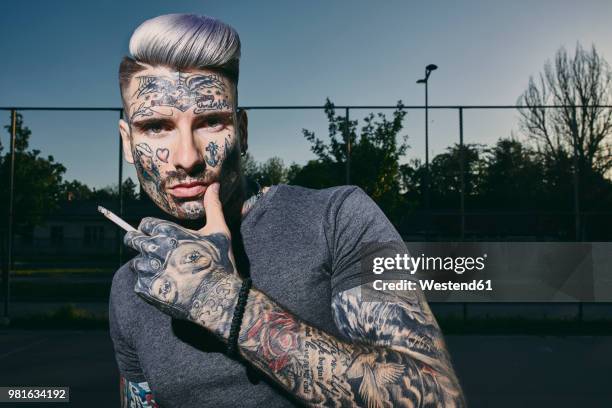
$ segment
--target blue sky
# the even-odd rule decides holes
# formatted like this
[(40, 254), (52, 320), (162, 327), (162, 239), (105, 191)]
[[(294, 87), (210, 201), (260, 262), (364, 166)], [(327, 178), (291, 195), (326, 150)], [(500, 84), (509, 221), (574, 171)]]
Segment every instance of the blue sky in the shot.
[[(134, 28), (145, 19), (169, 12), (190, 12), (215, 16), (233, 25), (240, 32), (243, 48), (240, 85), (240, 105), (322, 105), (327, 96), (337, 104), (366, 105), (393, 105), (399, 98), (407, 105), (423, 105), (423, 87), (415, 83), (429, 62), (440, 66), (430, 79), (430, 103), (436, 105), (459, 104), (514, 104), (525, 87), (530, 75), (536, 74), (562, 44), (572, 50), (578, 41), (587, 47), (594, 43), (606, 59), (612, 63), (612, 2), (608, 1), (348, 1), (120, 1), (25, 1), (0, 3), (0, 106), (37, 106), (118, 107), (120, 103), (116, 76), (119, 60), (127, 51), (128, 40)], [(24, 117), (33, 132), (31, 145), (68, 166), (67, 179), (78, 179), (98, 187), (117, 182), (117, 114), (111, 113), (24, 112)], [(253, 111), (250, 116), (250, 149), (258, 161), (274, 156), (301, 163), (312, 157), (300, 131), (304, 126), (323, 134), (326, 123), (321, 112)], [(511, 111), (468, 111), (464, 117), (466, 142), (490, 143), (516, 129), (516, 114)], [(458, 140), (457, 111), (435, 111), (430, 114), (430, 155), (434, 155)], [(423, 111), (409, 111), (405, 129), (411, 148), (408, 157), (423, 157)], [(354, 111), (351, 117), (363, 117), (366, 112)], [(0, 118), (1, 123), (9, 122), (6, 111)]]

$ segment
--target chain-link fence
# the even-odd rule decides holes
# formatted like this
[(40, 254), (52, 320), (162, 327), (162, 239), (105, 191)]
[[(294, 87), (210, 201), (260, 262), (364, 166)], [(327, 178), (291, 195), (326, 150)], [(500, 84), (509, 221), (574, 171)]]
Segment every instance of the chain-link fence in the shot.
[[(399, 161), (398, 181), (399, 215), (393, 221), (406, 241), (432, 240), (609, 241), (612, 235), (612, 206), (612, 185), (608, 173), (596, 180), (582, 175), (590, 170), (576, 163), (577, 148), (569, 151), (568, 166), (556, 168), (520, 121), (527, 107), (513, 106), (403, 106), (402, 128), (396, 135), (398, 145), (406, 141), (408, 148)], [(135, 171), (123, 158), (117, 127), (122, 111), (118, 108), (22, 108), (3, 108), (1, 143), (3, 204), (1, 217), (3, 288), (6, 315), (9, 299), (29, 299), (55, 301), (106, 300), (112, 274), (126, 258), (121, 240), (122, 232), (98, 214), (95, 207), (103, 205), (135, 225), (150, 210), (150, 203), (143, 199), (135, 199), (124, 191), (128, 177), (139, 187)], [(249, 151), (258, 163), (279, 156), (287, 167), (292, 163), (302, 165), (317, 158), (303, 134), (303, 128), (311, 131), (325, 143), (329, 142), (329, 123), (323, 106), (270, 106), (266, 107), (245, 107), (249, 117)], [(399, 107), (391, 106), (335, 106), (335, 115), (347, 121), (357, 121), (354, 140), (340, 133), (346, 160), (341, 163), (343, 183), (360, 185), (358, 159), (354, 154), (366, 115), (380, 113), (389, 119)], [(71, 186), (76, 192), (83, 185), (96, 193), (82, 200), (66, 189), (53, 189), (51, 185), (59, 179), (63, 181), (79, 181)], [(527, 163), (515, 160), (529, 156), (516, 150), (525, 148), (533, 153)], [(542, 109), (568, 109), (563, 106), (543, 106)], [(545, 182), (535, 183), (541, 177), (547, 178)]]

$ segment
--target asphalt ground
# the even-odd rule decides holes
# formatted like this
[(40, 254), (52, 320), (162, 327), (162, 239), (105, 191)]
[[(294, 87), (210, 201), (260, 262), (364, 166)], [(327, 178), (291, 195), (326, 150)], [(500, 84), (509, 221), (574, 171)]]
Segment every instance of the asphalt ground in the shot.
[[(535, 336), (447, 336), (446, 340), (470, 407), (557, 407), (612, 407), (612, 392), (610, 372), (612, 365), (612, 336), (539, 337)], [(14, 404), (17, 408), (50, 406), (95, 407), (118, 407), (118, 378), (111, 342), (107, 332), (100, 330), (83, 331), (67, 330), (0, 330), (0, 386), (20, 385), (57, 386), (69, 386), (71, 402), (67, 404), (24, 403)], [(10, 405), (0, 403), (0, 408)]]

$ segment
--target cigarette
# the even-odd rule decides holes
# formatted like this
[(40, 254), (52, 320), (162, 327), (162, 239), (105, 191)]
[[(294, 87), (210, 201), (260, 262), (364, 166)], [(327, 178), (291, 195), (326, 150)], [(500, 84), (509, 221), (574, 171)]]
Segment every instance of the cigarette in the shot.
[(109, 210), (101, 206), (98, 206), (97, 208), (99, 212), (103, 214), (104, 216), (117, 225), (127, 231), (139, 231), (133, 227), (125, 221), (119, 217)]

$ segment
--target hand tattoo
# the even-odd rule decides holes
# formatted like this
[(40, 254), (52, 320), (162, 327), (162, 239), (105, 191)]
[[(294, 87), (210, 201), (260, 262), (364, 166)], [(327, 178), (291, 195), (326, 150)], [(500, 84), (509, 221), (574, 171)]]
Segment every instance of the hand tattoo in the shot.
[(131, 261), (131, 269), (138, 274), (135, 290), (138, 295), (164, 312), (176, 318), (190, 320), (210, 329), (222, 336), (229, 329), (240, 281), (236, 274), (230, 254), (230, 238), (221, 232), (209, 235), (200, 235), (170, 222), (154, 218), (144, 218), (139, 227), (139, 231), (127, 233), (123, 243), (141, 253)]

